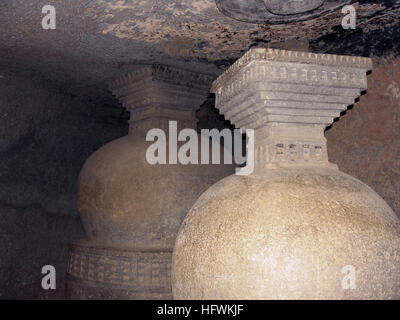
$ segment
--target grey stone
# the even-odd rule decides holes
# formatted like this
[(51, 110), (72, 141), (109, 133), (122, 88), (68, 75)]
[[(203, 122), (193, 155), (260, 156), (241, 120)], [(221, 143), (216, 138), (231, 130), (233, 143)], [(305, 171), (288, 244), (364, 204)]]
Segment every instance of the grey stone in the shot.
[[(153, 143), (146, 141), (146, 134), (150, 129), (159, 128), (168, 133), (169, 120), (178, 121), (178, 128), (196, 128), (195, 111), (206, 98), (212, 79), (209, 75), (196, 73), (161, 65), (139, 65), (118, 79), (110, 83), (110, 89), (131, 113), (129, 134), (104, 146), (92, 155), (83, 166), (79, 177), (78, 208), (88, 240), (72, 244), (68, 272), (68, 288), (69, 296), (74, 299), (90, 299), (94, 298), (115, 299), (171, 299), (170, 269), (173, 245), (180, 225), (186, 213), (201, 193), (218, 180), (234, 172), (233, 165), (160, 164), (152, 165), (146, 161), (146, 150)], [(167, 138), (167, 151), (169, 143)]]
[(301, 1), (257, 0), (215, 0), (218, 7), (221, 12), (230, 17), (241, 21), (255, 23), (280, 24), (311, 19), (336, 10), (354, 1), (348, 0), (305, 0)]
[[(317, 54), (269, 49), (254, 49), (249, 51), (213, 83), (212, 91), (216, 93), (216, 106), (226, 118), (242, 129), (254, 129), (255, 143), (255, 171), (249, 176), (229, 176), (216, 183), (200, 196), (187, 215), (178, 234), (173, 253), (172, 277), (174, 299), (400, 299), (400, 222), (396, 215), (380, 196), (362, 182), (340, 171), (328, 159), (324, 129), (367, 87), (366, 72), (372, 68), (371, 60), (367, 58)], [(354, 270), (351, 287), (347, 284), (346, 271)]]

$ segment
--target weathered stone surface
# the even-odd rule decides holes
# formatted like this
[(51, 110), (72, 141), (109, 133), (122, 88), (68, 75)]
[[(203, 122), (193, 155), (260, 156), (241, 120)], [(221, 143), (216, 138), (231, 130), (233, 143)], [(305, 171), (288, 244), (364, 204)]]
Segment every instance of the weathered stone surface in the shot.
[[(400, 299), (400, 222), (396, 215), (380, 196), (362, 182), (341, 172), (328, 162), (324, 128), (366, 88), (366, 71), (372, 67), (370, 59), (264, 49), (250, 50), (214, 83), (212, 89), (216, 94), (216, 105), (227, 118), (242, 128), (255, 129), (255, 172), (248, 176), (231, 176), (221, 180), (206, 191), (195, 203), (183, 222), (176, 241), (173, 255), (172, 276), (173, 296), (179, 299)], [(355, 270), (355, 286), (352, 290), (343, 285), (343, 269), (349, 266)], [(312, 76), (317, 79), (307, 78), (311, 75), (297, 70), (317, 70)]]
[[(220, 181), (202, 195), (192, 208), (184, 222), (175, 246), (172, 271), (174, 299), (398, 299), (400, 278), (398, 273), (400, 237), (398, 220), (384, 201), (365, 184), (339, 171), (330, 169), (312, 169), (286, 168), (279, 170), (270, 170), (262, 175), (251, 175), (246, 177), (230, 176)], [(342, 268), (350, 264), (356, 269), (356, 290), (345, 290), (342, 286)]]
[(216, 4), (221, 12), (230, 17), (241, 21), (253, 23), (280, 24), (311, 19), (330, 12), (337, 10), (347, 4), (352, 2), (349, 0), (307, 0), (299, 1), (259, 0), (216, 0)]
[[(300, 1), (292, 0), (287, 1), (273, 0), (263, 0), (266, 7), (269, 11), (275, 14), (282, 15), (290, 15), (300, 13), (304, 13), (316, 9), (328, 1), (322, 0), (304, 0)], [(336, 1), (337, 3), (340, 1)]]
[[(106, 100), (109, 96), (106, 90), (107, 82), (121, 74), (120, 66), (129, 63), (152, 63), (156, 62), (178, 66), (190, 65), (189, 69), (201, 71), (214, 69), (221, 72), (251, 47), (266, 45), (271, 41), (305, 38), (312, 41), (313, 52), (327, 52), (352, 55), (356, 54), (368, 56), (372, 53), (380, 55), (390, 52), (399, 53), (399, 20), (400, 0), (385, 1), (371, 0), (355, 3), (357, 15), (357, 30), (344, 30), (341, 26), (343, 15), (340, 10), (306, 21), (301, 21), (289, 24), (270, 25), (241, 22), (224, 15), (218, 9), (215, 0), (146, 0), (84, 0), (80, 1), (58, 0), (53, 2), (57, 10), (57, 30), (43, 30), (41, 26), (42, 7), (50, 2), (46, 0), (27, 1), (3, 0), (0, 3), (0, 19), (3, 31), (0, 35), (0, 64), (38, 72), (65, 92), (98, 100)], [(263, 10), (266, 5), (260, 0)]]
[[(88, 159), (82, 169), (79, 179), (78, 208), (87, 237), (91, 244), (84, 250), (92, 254), (99, 254), (99, 247), (107, 249), (102, 259), (93, 261), (94, 268), (110, 270), (109, 264), (122, 264), (126, 259), (115, 253), (113, 248), (117, 248), (123, 255), (134, 256), (141, 266), (144, 279), (137, 277), (132, 269), (128, 280), (119, 282), (120, 290), (115, 289), (111, 278), (106, 278), (99, 284), (85, 272), (77, 272), (72, 266), (69, 270), (70, 279), (75, 283), (69, 286), (74, 292), (70, 294), (76, 298), (100, 297), (109, 299), (123, 297), (129, 299), (148, 298), (162, 298), (167, 299), (171, 297), (171, 287), (163, 285), (154, 292), (153, 283), (154, 260), (162, 252), (170, 257), (179, 227), (186, 213), (201, 193), (218, 180), (234, 172), (233, 165), (160, 164), (152, 165), (146, 161), (146, 150), (153, 142), (145, 140), (147, 131), (154, 128), (163, 129), (168, 134), (169, 120), (178, 121), (178, 130), (185, 127), (196, 128), (195, 111), (206, 97), (212, 77), (171, 67), (157, 66), (139, 66), (133, 71), (110, 84), (110, 88), (127, 109), (131, 111), (130, 129), (129, 134), (102, 147)], [(76, 258), (74, 252), (83, 250), (81, 244), (74, 244), (70, 259), (70, 266), (74, 265)], [(170, 283), (169, 272), (162, 272), (157, 279), (163, 283)], [(166, 263), (170, 269), (171, 257)], [(167, 138), (166, 151), (170, 143)], [(88, 289), (77, 289), (77, 286)]]
[[(128, 133), (127, 115), (107, 90), (108, 81), (119, 76), (124, 65), (134, 63), (164, 63), (202, 72), (216, 71), (220, 72), (251, 47), (262, 46), (271, 47), (282, 40), (304, 38), (309, 39), (312, 52), (382, 57), (388, 55), (392, 62), (400, 54), (399, 12), (400, 0), (367, 0), (356, 3), (357, 21), (356, 30), (344, 30), (340, 25), (343, 14), (339, 11), (310, 20), (274, 26), (241, 22), (230, 18), (219, 12), (214, 0), (89, 0), (75, 1), (65, 0), (49, 1), (1, 0), (0, 5), (0, 131), (0, 298), (50, 299), (63, 297), (68, 250), (67, 243), (84, 236), (76, 209), (76, 183), (80, 168), (89, 155), (106, 143)], [(331, 161), (338, 164), (340, 169), (371, 185), (400, 216), (400, 160), (398, 101), (395, 97), (399, 71), (393, 63), (383, 69), (375, 67), (369, 82), (369, 94), (326, 133), (329, 142), (328, 150)], [(40, 268), (49, 262), (57, 268), (57, 291), (44, 291), (40, 285)], [(57, 11), (57, 30), (43, 30), (41, 26), (42, 6), (53, 3)], [(198, 124), (213, 129), (224, 122), (214, 122), (215, 107)]]
[(367, 58), (330, 55), (318, 55), (311, 53), (269, 49), (252, 49), (236, 62), (213, 83), (212, 91), (216, 93), (216, 106), (224, 116), (241, 129), (255, 129), (255, 160), (256, 168), (298, 165), (328, 166), (326, 142), (323, 132), (354, 100), (367, 86), (365, 71), (372, 69), (372, 61)]

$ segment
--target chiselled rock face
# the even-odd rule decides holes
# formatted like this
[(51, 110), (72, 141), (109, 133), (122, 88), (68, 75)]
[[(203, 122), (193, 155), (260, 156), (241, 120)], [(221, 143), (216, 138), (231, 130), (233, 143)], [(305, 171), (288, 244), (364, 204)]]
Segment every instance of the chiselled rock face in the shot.
[(383, 199), (362, 182), (340, 171), (328, 161), (324, 128), (366, 88), (366, 71), (371, 68), (371, 61), (365, 58), (336, 56), (266, 49), (255, 49), (248, 52), (214, 82), (212, 90), (216, 93), (216, 107), (238, 127), (255, 130), (255, 171), (249, 176), (230, 176), (213, 185), (197, 200), (186, 217), (177, 237), (173, 254), (172, 275), (173, 294), (175, 299), (400, 299), (400, 221)]

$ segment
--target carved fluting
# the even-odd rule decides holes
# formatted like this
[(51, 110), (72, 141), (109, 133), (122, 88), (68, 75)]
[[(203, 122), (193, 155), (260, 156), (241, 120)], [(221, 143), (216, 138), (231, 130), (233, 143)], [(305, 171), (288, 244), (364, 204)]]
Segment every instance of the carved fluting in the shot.
[[(272, 49), (257, 48), (250, 50), (213, 83), (212, 90), (216, 95), (216, 106), (225, 117), (238, 128), (256, 130), (256, 140), (262, 140), (263, 145), (256, 141), (256, 145), (261, 148), (256, 153), (255, 163), (261, 166), (262, 163), (281, 163), (285, 165), (313, 163), (318, 164), (322, 163), (328, 164), (325, 139), (323, 135), (323, 129), (334, 121), (360, 94), (367, 87), (366, 72), (372, 68), (372, 60), (368, 58), (318, 54)], [(298, 140), (291, 138), (302, 131), (303, 140)], [(271, 130), (267, 128), (293, 128), (289, 130)]]

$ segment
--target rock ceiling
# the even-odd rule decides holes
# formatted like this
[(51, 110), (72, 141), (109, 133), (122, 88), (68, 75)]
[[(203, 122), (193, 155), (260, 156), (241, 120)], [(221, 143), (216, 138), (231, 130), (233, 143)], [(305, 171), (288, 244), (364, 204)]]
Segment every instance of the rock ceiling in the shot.
[[(75, 95), (83, 95), (97, 97), (108, 94), (105, 90), (107, 81), (119, 75), (125, 65), (140, 63), (165, 63), (210, 73), (219, 73), (252, 46), (266, 45), (270, 42), (291, 39), (307, 39), (310, 43), (311, 51), (368, 55), (382, 53), (387, 48), (393, 51), (399, 50), (399, 37), (397, 33), (400, 17), (400, 0), (384, 1), (360, 1), (355, 4), (357, 15), (357, 30), (345, 30), (340, 26), (343, 15), (340, 11), (306, 21), (276, 25), (255, 24), (237, 21), (221, 13), (213, 0), (30, 0), (0, 0), (0, 21), (2, 30), (0, 36), (0, 69), (3, 79), (10, 70), (24, 72), (38, 72), (53, 85)], [(42, 7), (47, 4), (52, 4), (56, 7), (57, 30), (43, 30), (41, 26)]]

